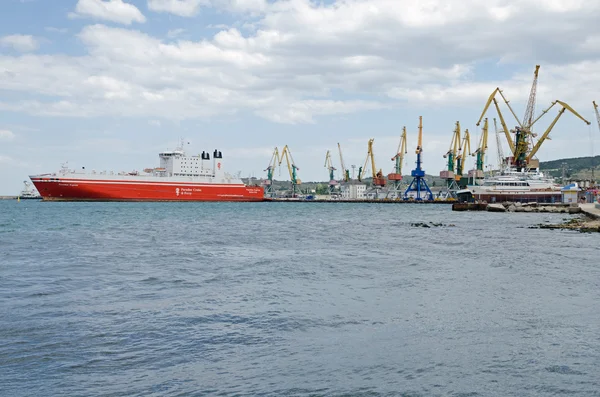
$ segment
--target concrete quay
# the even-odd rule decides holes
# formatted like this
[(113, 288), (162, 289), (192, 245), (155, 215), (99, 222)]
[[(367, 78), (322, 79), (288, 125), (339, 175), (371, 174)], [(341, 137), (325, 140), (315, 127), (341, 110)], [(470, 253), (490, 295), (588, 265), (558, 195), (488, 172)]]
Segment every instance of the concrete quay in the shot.
[(579, 204), (582, 213), (583, 213), (589, 217), (595, 219), (600, 220), (600, 204), (598, 203), (583, 203)]

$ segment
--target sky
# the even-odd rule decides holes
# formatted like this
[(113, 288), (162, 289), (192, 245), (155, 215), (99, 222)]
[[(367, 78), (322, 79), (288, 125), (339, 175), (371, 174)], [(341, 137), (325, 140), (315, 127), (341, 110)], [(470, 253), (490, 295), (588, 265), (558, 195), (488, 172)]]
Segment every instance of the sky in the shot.
[[(481, 130), (476, 124), (489, 95), (497, 86), (503, 90), (519, 119), (523, 118), (536, 63), (540, 65), (536, 115), (557, 99), (569, 104), (592, 124), (588, 125), (566, 111), (538, 153), (540, 161), (600, 154), (600, 135), (591, 100), (600, 101), (600, 2), (579, 0), (420, 0), (0, 0), (0, 195), (17, 195), (30, 175), (57, 171), (65, 161), (70, 168), (128, 171), (158, 166), (158, 151), (175, 148), (180, 137), (185, 139), (188, 154), (217, 149), (223, 152), (225, 170), (245, 176), (264, 177), (274, 148), (289, 145), (301, 180), (328, 180), (324, 157), (329, 149), (335, 166), (340, 170), (337, 142), (342, 146), (346, 167), (365, 163), (368, 139), (373, 138), (377, 168), (391, 173), (402, 127), (407, 126), (409, 150), (402, 169), (406, 175), (414, 167), (419, 115), (423, 117), (423, 167), (428, 174), (440, 174), (456, 121), (471, 132), (473, 150), (477, 147)], [(557, 104), (536, 124), (535, 131), (541, 134), (561, 109)], [(498, 155), (493, 130), (488, 141), (487, 165), (495, 166)], [(510, 128), (518, 124), (504, 103), (500, 106)], [(276, 171), (275, 179), (289, 180), (286, 168)], [(497, 116), (492, 106), (487, 114), (490, 121)], [(476, 158), (470, 156), (465, 167), (472, 168)], [(509, 149), (502, 138), (504, 154)]]

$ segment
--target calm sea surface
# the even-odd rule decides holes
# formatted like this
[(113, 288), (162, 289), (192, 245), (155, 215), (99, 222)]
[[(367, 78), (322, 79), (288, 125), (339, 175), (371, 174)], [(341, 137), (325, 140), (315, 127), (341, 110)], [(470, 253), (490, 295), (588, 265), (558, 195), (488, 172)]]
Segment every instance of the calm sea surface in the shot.
[[(0, 396), (343, 396), (600, 396), (600, 235), (527, 228), (546, 221), (560, 222), (567, 214), (509, 214), (452, 212), (450, 206), (422, 205), (265, 203), (59, 203), (0, 201)], [(415, 222), (439, 222), (454, 226), (423, 228), (410, 225)]]

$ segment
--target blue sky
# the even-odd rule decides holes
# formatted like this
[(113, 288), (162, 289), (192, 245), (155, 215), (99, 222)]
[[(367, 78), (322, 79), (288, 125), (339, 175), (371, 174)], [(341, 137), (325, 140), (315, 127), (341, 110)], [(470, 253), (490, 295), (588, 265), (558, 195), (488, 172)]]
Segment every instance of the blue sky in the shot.
[[(186, 137), (190, 153), (217, 148), (223, 152), (227, 171), (262, 177), (274, 147), (290, 146), (303, 181), (327, 179), (324, 158), (327, 150), (334, 152), (334, 165), (339, 168), (337, 141), (343, 146), (346, 165), (364, 163), (368, 139), (373, 137), (377, 167), (390, 173), (402, 126), (407, 125), (409, 148), (414, 149), (419, 115), (424, 119), (424, 169), (434, 175), (444, 168), (443, 154), (447, 151), (456, 120), (471, 131), (473, 147), (477, 145), (479, 131), (475, 124), (490, 93), (498, 86), (505, 91), (518, 116), (522, 118), (535, 64), (541, 64), (538, 92), (538, 113), (557, 98), (568, 103), (593, 123), (589, 125), (565, 113), (538, 154), (540, 160), (589, 155), (600, 150), (600, 135), (590, 102), (599, 101), (600, 73), (600, 3), (581, 1), (477, 1), (334, 0), (326, 1), (294, 0), (1, 0), (0, 5), (0, 195), (17, 194), (29, 174), (56, 171), (65, 160), (73, 168), (122, 171), (156, 166), (158, 151), (174, 147), (179, 137)], [(495, 138), (490, 135), (487, 164), (496, 164)], [(539, 123), (538, 132), (542, 132), (559, 110), (556, 106)], [(414, 167), (414, 150), (408, 152), (404, 172)], [(502, 107), (510, 126), (516, 125), (506, 106)], [(283, 172), (275, 178), (287, 179)]]

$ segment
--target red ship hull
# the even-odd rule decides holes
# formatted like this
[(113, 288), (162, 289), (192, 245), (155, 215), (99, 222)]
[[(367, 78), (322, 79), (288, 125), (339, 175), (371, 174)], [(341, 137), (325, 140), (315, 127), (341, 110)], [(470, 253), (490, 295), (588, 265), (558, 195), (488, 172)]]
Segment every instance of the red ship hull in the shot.
[(171, 181), (167, 182), (126, 180), (92, 180), (41, 176), (30, 178), (44, 200), (49, 201), (227, 201), (231, 202), (252, 201), (265, 201), (263, 188), (258, 186), (247, 186), (243, 184), (214, 184), (187, 182), (179, 182)]

